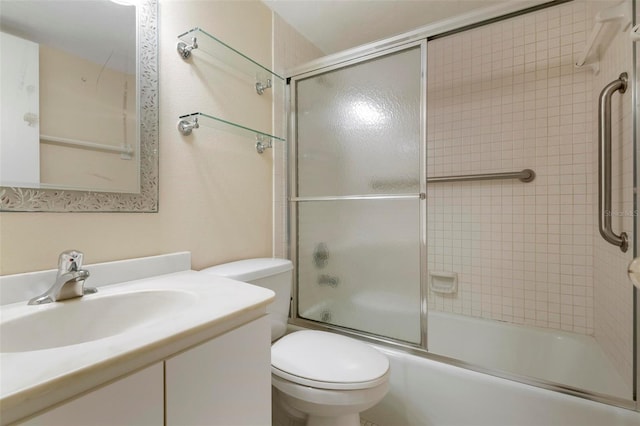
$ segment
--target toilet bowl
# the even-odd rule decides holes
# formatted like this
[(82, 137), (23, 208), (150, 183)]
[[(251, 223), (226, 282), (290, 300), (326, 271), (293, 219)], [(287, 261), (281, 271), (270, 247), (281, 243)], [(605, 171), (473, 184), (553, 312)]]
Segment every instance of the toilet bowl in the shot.
[(388, 389), (389, 364), (386, 357), (374, 349), (363, 343), (350, 338), (326, 332), (310, 330), (303, 330), (286, 335), (272, 345), (272, 383), (286, 411), (293, 414), (302, 413), (306, 416), (308, 425), (317, 426), (359, 425), (359, 413), (373, 406), (383, 398)]
[(370, 346), (349, 337), (327, 332), (312, 330), (298, 331), (285, 335), (288, 316), (292, 277), (292, 263), (284, 259), (261, 258), (244, 260), (206, 268), (202, 272), (218, 275), (268, 288), (276, 292), (275, 301), (266, 308), (271, 320), (272, 340), (271, 363), (274, 397), (283, 409), (291, 416), (305, 420), (308, 426), (360, 426), (359, 413), (373, 406), (384, 397), (388, 389), (389, 361), (383, 354)]

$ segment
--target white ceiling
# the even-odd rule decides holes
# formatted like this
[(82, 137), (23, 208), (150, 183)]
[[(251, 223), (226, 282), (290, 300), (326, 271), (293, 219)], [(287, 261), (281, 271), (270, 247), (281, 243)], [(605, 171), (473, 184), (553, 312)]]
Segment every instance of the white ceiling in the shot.
[(505, 2), (500, 0), (263, 0), (263, 2), (327, 55), (395, 35), (444, 19), (498, 3)]

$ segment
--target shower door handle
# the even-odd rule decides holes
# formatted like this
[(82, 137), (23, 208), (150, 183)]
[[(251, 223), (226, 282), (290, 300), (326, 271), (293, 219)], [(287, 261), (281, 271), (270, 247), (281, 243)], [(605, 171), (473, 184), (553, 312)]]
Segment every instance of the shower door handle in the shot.
[(619, 78), (608, 84), (602, 91), (599, 98), (599, 156), (598, 160), (599, 164), (599, 230), (602, 237), (608, 242), (619, 247), (622, 252), (626, 252), (629, 246), (627, 233), (623, 232), (618, 236), (612, 229), (612, 190), (611, 165), (612, 161), (611, 154), (611, 99), (616, 90), (623, 94), (626, 90), (628, 78), (627, 73), (622, 73)]

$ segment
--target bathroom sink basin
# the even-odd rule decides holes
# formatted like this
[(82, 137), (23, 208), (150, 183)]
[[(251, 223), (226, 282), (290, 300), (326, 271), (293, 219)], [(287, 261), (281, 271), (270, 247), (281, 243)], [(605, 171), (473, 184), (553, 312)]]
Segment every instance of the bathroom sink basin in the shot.
[(0, 323), (0, 353), (36, 351), (74, 345), (102, 339), (133, 330), (172, 316), (195, 302), (198, 298), (194, 293), (178, 290), (161, 289), (157, 290), (144, 290), (105, 294), (98, 293), (64, 301), (40, 306), (24, 306), (20, 315)]

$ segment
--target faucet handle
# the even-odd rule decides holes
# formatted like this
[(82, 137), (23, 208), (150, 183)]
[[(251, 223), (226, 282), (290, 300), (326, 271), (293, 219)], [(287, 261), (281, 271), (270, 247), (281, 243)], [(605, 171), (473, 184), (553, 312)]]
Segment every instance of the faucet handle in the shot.
[(82, 266), (83, 260), (83, 253), (79, 251), (75, 250), (67, 250), (62, 252), (59, 256), (58, 263), (58, 276), (68, 272), (75, 271), (79, 270)]

